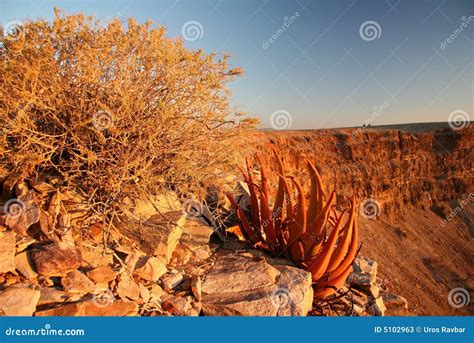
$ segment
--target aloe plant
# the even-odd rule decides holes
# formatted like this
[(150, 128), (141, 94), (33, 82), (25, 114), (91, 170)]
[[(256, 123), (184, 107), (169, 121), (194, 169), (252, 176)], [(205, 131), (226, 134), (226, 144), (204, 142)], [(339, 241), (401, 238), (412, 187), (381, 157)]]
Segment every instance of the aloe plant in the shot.
[[(313, 285), (316, 298), (323, 299), (333, 295), (342, 286), (352, 270), (352, 263), (358, 253), (358, 231), (355, 194), (351, 199), (349, 208), (339, 213), (335, 209), (336, 192), (332, 192), (329, 197), (326, 197), (321, 177), (317, 170), (311, 162), (306, 159), (306, 164), (309, 174), (311, 185), (308, 203), (301, 184), (295, 179), (285, 175), (282, 161), (277, 152), (274, 151), (279, 174), (278, 186), (273, 206), (269, 204), (269, 187), (266, 168), (257, 154), (256, 158), (260, 172), (260, 180), (258, 184), (254, 182), (252, 173), (253, 165), (247, 160), (246, 170), (241, 169), (245, 181), (248, 186), (250, 194), (250, 208), (248, 212), (238, 206), (231, 193), (226, 194), (235, 210), (242, 234), (246, 240), (254, 246), (265, 250), (274, 256), (283, 255), (290, 259), (295, 265), (309, 271), (312, 275)], [(292, 191), (291, 184), (295, 187), (297, 195), (296, 202), (292, 197)]]

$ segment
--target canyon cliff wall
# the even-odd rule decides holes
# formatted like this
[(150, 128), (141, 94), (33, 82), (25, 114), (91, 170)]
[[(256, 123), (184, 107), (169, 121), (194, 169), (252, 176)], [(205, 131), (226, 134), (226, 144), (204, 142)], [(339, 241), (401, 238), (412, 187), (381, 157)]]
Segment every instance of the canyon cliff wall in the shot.
[(458, 201), (467, 197), (474, 191), (473, 158), (474, 126), (470, 126), (461, 130), (453, 130), (448, 127), (435, 129), (421, 129), (414, 124), (402, 130), (390, 128), (358, 129), (339, 129), (304, 131), (264, 131), (257, 134), (257, 151), (263, 154), (263, 159), (274, 167), (273, 157), (269, 147), (273, 147), (279, 151), (284, 160), (286, 172), (304, 182), (308, 180), (305, 168), (305, 159), (312, 161), (318, 169), (326, 186), (326, 192), (336, 190), (340, 197), (350, 195), (354, 190), (360, 202), (371, 198), (380, 205), (380, 215), (382, 219), (393, 219), (408, 205), (443, 212), (443, 202)]
[[(255, 135), (255, 148), (272, 172), (268, 175), (274, 186), (276, 178), (274, 158), (270, 148), (276, 148), (283, 157), (287, 174), (295, 176), (308, 187), (308, 175), (305, 169), (305, 159), (312, 160), (319, 170), (326, 188), (326, 193), (336, 189), (340, 200), (347, 199), (355, 190), (359, 204), (359, 221), (361, 244), (360, 255), (375, 259), (379, 264), (381, 283), (389, 285), (390, 290), (408, 299), (410, 315), (473, 315), (474, 306), (468, 303), (453, 307), (452, 291), (461, 290), (473, 298), (472, 266), (474, 225), (472, 220), (474, 213), (473, 151), (474, 135), (474, 126), (452, 131), (447, 124), (418, 124), (402, 127), (393, 127), (362, 129), (343, 129), (300, 131), (262, 131)], [(374, 209), (378, 214), (377, 218), (373, 217)]]

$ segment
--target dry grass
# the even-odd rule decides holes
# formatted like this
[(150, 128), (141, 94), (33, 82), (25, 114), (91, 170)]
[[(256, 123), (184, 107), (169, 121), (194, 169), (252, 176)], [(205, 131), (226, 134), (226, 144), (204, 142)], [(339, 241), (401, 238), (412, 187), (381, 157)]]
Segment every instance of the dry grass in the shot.
[(23, 173), (27, 177), (35, 178), (46, 173), (59, 175), (70, 186), (90, 195), (94, 202), (120, 201), (125, 195), (154, 194), (167, 187), (182, 194), (189, 192), (202, 195), (208, 184), (219, 184), (240, 159), (232, 146), (256, 122), (233, 110), (229, 104), (228, 83), (243, 72), (239, 69), (230, 69), (227, 55), (207, 54), (186, 49), (181, 39), (167, 38), (163, 27), (152, 28), (150, 22), (140, 25), (131, 19), (125, 24), (117, 20), (104, 23), (83, 15), (65, 15), (57, 11), (54, 22), (38, 21), (27, 21), (15, 32), (2, 38), (3, 46), (0, 50), (0, 124), (0, 165), (10, 171)]

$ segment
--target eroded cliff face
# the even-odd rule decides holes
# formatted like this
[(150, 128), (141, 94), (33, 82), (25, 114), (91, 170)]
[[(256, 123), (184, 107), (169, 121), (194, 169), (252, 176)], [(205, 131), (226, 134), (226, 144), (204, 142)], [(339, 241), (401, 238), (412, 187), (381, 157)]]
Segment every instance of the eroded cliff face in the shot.
[(441, 129), (418, 132), (412, 128), (407, 131), (391, 129), (343, 129), (307, 131), (261, 132), (257, 134), (257, 151), (263, 152), (263, 158), (274, 168), (273, 156), (268, 147), (274, 147), (283, 157), (286, 170), (290, 175), (298, 176), (301, 181), (307, 180), (305, 168), (305, 159), (312, 161), (319, 170), (328, 191), (336, 190), (340, 197), (350, 195), (354, 190), (359, 200), (374, 199), (380, 206), (380, 217), (389, 220), (394, 219), (408, 204), (419, 208), (443, 211), (443, 202), (458, 201), (474, 192), (473, 159), (474, 126), (460, 130)]
[[(472, 220), (474, 212), (473, 156), (474, 126), (459, 130), (451, 130), (447, 124), (442, 128), (431, 129), (425, 124), (423, 130), (418, 126), (411, 126), (404, 130), (389, 128), (321, 130), (310, 131), (262, 132), (257, 133), (255, 147), (271, 170), (269, 176), (272, 185), (276, 179), (274, 158), (270, 148), (275, 148), (283, 157), (287, 174), (295, 176), (308, 187), (308, 176), (305, 167), (305, 159), (311, 160), (318, 167), (327, 191), (337, 190), (339, 201), (346, 199), (355, 191), (360, 204), (359, 221), (361, 244), (360, 254), (376, 260), (379, 264), (381, 282), (389, 285), (391, 290), (408, 299), (410, 315), (473, 315), (474, 307), (469, 302), (453, 307), (453, 291), (461, 290), (473, 298), (472, 266), (474, 225)], [(363, 215), (365, 209), (374, 210), (363, 204), (369, 199), (378, 206), (379, 216)]]

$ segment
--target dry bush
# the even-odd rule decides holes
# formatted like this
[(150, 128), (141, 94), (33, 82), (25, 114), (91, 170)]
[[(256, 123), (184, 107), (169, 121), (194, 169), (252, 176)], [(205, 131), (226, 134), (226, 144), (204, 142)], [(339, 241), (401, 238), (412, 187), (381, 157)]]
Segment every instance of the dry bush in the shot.
[(234, 167), (239, 158), (233, 145), (256, 122), (233, 110), (229, 104), (229, 92), (227, 85), (242, 70), (229, 68), (227, 55), (207, 54), (186, 49), (182, 40), (166, 37), (164, 27), (152, 28), (150, 22), (140, 25), (130, 18), (126, 24), (116, 20), (104, 23), (83, 15), (68, 16), (56, 11), (55, 21), (27, 21), (14, 32), (2, 38), (3, 46), (0, 51), (0, 124), (2, 128), (0, 150), (0, 164), (12, 171), (23, 173), (32, 178), (47, 173), (59, 174), (68, 185), (90, 195), (93, 201), (120, 200), (123, 196), (140, 193), (155, 194), (165, 188), (171, 188), (181, 193), (192, 192), (201, 194), (207, 185), (217, 183)]

